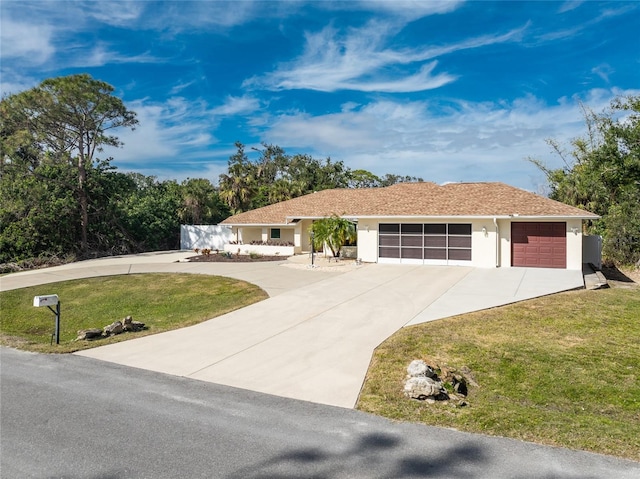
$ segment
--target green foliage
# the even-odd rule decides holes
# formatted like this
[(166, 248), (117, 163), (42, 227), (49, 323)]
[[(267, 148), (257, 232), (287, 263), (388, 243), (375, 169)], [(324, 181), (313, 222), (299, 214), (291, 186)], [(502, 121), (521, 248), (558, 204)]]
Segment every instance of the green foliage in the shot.
[(321, 190), (339, 188), (357, 188), (389, 186), (398, 182), (423, 181), (420, 178), (387, 174), (381, 178), (365, 170), (351, 170), (341, 161), (333, 162), (330, 157), (322, 161), (305, 154), (287, 155), (282, 148), (274, 145), (263, 145), (263, 150), (257, 150), (261, 156), (254, 162), (249, 159), (242, 143), (236, 142), (237, 152), (229, 158), (227, 173), (219, 175), (220, 196), (234, 214), (287, 200)]
[(630, 264), (640, 262), (640, 96), (614, 99), (609, 110), (600, 114), (585, 109), (585, 119), (588, 133), (586, 137), (576, 139), (572, 143), (572, 149), (568, 155), (555, 141), (548, 141), (564, 162), (566, 167), (551, 170), (538, 160), (530, 160), (546, 174), (551, 189), (550, 198), (588, 210), (602, 216), (601, 220), (589, 226), (589, 232), (602, 235), (604, 239), (603, 252), (605, 258), (620, 264)]
[(221, 199), (216, 189), (209, 180), (198, 178), (200, 179), (188, 179), (182, 182), (181, 186), (182, 202), (180, 210), (180, 220), (182, 224), (217, 224), (231, 214), (227, 206)]
[(107, 161), (95, 157), (103, 145), (120, 146), (120, 141), (109, 132), (120, 127), (134, 127), (137, 122), (134, 113), (126, 109), (120, 99), (112, 96), (113, 87), (83, 74), (46, 80), (36, 88), (3, 98), (0, 106), (0, 264), (45, 257), (77, 255), (81, 258), (95, 255), (120, 254), (162, 249), (172, 249), (178, 247), (180, 223), (217, 223), (229, 215), (229, 210), (210, 181), (205, 179), (189, 179), (180, 184), (173, 181), (158, 182), (155, 178), (133, 173), (120, 173)]
[(100, 150), (105, 145), (120, 146), (118, 138), (108, 133), (112, 129), (123, 127), (133, 128), (137, 123), (135, 112), (128, 111), (122, 101), (112, 95), (114, 89), (110, 84), (93, 79), (88, 73), (44, 80), (39, 86), (3, 99), (2, 112), (8, 117), (0, 128), (3, 158), (3, 171), (12, 167), (21, 168), (25, 171), (35, 171), (37, 167), (45, 163), (68, 166), (74, 173), (75, 180), (66, 186), (73, 191), (78, 203), (77, 212), (80, 224), (80, 248), (85, 252), (88, 248), (89, 210), (90, 194), (86, 186), (88, 173), (93, 166), (95, 152)]
[(314, 248), (320, 250), (325, 243), (330, 248), (334, 257), (338, 257), (343, 246), (349, 243), (356, 241), (357, 235), (356, 229), (354, 223), (346, 219), (333, 214), (331, 217), (324, 218), (314, 221), (308, 230), (313, 234)]

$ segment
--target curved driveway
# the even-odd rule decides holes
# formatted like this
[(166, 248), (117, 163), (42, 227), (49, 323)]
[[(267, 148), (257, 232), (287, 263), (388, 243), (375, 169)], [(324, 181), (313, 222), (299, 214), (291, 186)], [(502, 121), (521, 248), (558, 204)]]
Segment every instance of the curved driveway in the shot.
[[(190, 256), (191, 252), (168, 252), (94, 260), (41, 270), (14, 274), (0, 278), (0, 291), (22, 287), (93, 276), (153, 272), (173, 272), (222, 275), (245, 280), (262, 287), (271, 296), (267, 300), (191, 327), (91, 349), (75, 354), (130, 366), (292, 398), (350, 408), (355, 406), (374, 348), (401, 327), (583, 286), (582, 272), (518, 268), (478, 269), (463, 267), (391, 265), (368, 264), (342, 273), (288, 267), (285, 262), (237, 263), (199, 263), (175, 262)], [(44, 288), (42, 294), (54, 293)]]

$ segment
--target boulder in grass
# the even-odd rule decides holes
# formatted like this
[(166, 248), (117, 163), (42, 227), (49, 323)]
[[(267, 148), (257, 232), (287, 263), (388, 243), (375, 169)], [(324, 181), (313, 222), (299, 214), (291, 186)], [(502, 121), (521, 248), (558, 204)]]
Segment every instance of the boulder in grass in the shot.
[(80, 330), (77, 332), (78, 336), (77, 335), (76, 341), (96, 339), (102, 337), (103, 333), (103, 329), (93, 328), (95, 329)]
[(103, 331), (105, 336), (117, 335), (123, 332), (123, 325), (121, 321), (116, 321), (105, 327), (104, 326)]
[(410, 377), (425, 377), (432, 378), (436, 376), (436, 374), (434, 370), (422, 360), (413, 360), (407, 368), (407, 372)]
[(122, 321), (123, 327), (123, 331), (134, 332), (140, 331), (144, 329), (145, 323), (144, 323), (138, 321), (134, 321), (132, 317), (130, 316), (126, 316)]
[(410, 398), (423, 400), (429, 398), (441, 400), (446, 393), (441, 382), (433, 380), (432, 378), (424, 377), (411, 377), (405, 382), (404, 395)]

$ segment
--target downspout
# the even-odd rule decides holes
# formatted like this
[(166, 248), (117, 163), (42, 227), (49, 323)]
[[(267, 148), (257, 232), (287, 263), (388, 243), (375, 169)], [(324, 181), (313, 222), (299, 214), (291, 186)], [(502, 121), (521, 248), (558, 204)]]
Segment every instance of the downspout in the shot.
[(496, 268), (500, 267), (500, 251), (499, 244), (500, 239), (499, 234), (499, 228), (496, 217), (494, 217), (493, 220), (495, 226), (496, 236)]

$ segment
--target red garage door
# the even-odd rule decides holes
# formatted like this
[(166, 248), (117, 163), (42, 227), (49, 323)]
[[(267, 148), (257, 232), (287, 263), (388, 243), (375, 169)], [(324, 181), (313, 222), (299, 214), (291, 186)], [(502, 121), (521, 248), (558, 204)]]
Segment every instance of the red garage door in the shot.
[(562, 222), (546, 223), (548, 222), (532, 223), (518, 222), (512, 224), (511, 232), (512, 242), (512, 266), (523, 267), (566, 268), (566, 223)]

